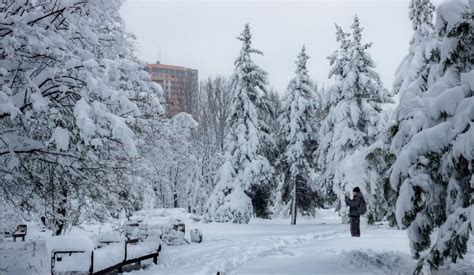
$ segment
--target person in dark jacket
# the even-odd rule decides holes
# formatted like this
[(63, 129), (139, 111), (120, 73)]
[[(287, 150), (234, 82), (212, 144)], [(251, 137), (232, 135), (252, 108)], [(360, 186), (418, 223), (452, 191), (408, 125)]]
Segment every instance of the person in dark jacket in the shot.
[(360, 205), (363, 203), (364, 199), (360, 191), (360, 187), (355, 187), (353, 190), (353, 196), (352, 200), (346, 192), (345, 197), (345, 201), (346, 205), (350, 207), (349, 211), (351, 236), (354, 237), (360, 237), (360, 212), (359, 214)]

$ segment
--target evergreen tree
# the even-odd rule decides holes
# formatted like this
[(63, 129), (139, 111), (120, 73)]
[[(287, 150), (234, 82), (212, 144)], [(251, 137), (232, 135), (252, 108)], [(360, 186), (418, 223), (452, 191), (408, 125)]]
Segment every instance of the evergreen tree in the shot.
[[(389, 101), (389, 93), (383, 88), (378, 74), (374, 69), (375, 65), (367, 51), (371, 44), (362, 44), (362, 29), (356, 16), (352, 25), (352, 38), (349, 42), (346, 34), (337, 26), (337, 38), (340, 42), (340, 49), (329, 58), (333, 67), (330, 72), (335, 81), (326, 95), (325, 104), (328, 113), (322, 122), (319, 134), (320, 144), (317, 153), (318, 168), (321, 172), (320, 185), (325, 193), (333, 200), (344, 191), (350, 191), (351, 187), (359, 186), (368, 198), (368, 208), (375, 207), (375, 201), (371, 196), (378, 187), (367, 176), (367, 164), (365, 160), (367, 147), (375, 143), (380, 133), (384, 131), (385, 124), (382, 113), (381, 104)], [(341, 207), (340, 201), (337, 207)]]
[[(329, 78), (333, 78), (336, 83), (342, 81), (346, 75), (345, 68), (349, 60), (349, 56), (350, 40), (349, 38), (351, 34), (344, 32), (342, 28), (335, 23), (336, 33), (336, 41), (339, 42), (339, 49), (334, 52), (333, 54), (328, 57), (331, 66), (332, 66), (328, 75)], [(327, 116), (330, 107), (337, 104), (341, 99), (341, 92), (332, 92), (331, 89), (340, 89), (334, 86), (327, 91), (322, 95), (325, 96), (323, 104)]]
[[(393, 115), (396, 122), (393, 126), (391, 140), (392, 145), (391, 150), (397, 155), (400, 151), (401, 147), (405, 145), (409, 139), (421, 129), (425, 127), (424, 121), (416, 119), (419, 114), (420, 106), (417, 101), (421, 94), (427, 90), (433, 83), (435, 79), (439, 77), (436, 68), (432, 71), (432, 66), (439, 62), (439, 50), (437, 46), (438, 42), (434, 35), (433, 17), (434, 7), (429, 0), (412, 0), (409, 7), (409, 17), (412, 22), (414, 33), (410, 42), (409, 53), (402, 61), (397, 71), (393, 87), (393, 94), (399, 93), (400, 103), (395, 110)], [(414, 122), (421, 123), (415, 127)], [(410, 125), (410, 127), (405, 126)]]
[[(336, 197), (332, 189), (332, 179), (329, 179), (330, 174), (326, 165), (325, 156), (321, 155), (323, 151), (323, 147), (327, 147), (331, 144), (322, 144), (321, 137), (324, 137), (324, 133), (330, 132), (329, 125), (323, 120), (328, 117), (330, 112), (333, 108), (340, 100), (341, 93), (337, 91), (339, 88), (336, 84), (340, 83), (345, 76), (345, 67), (348, 61), (348, 52), (350, 44), (349, 33), (344, 32), (342, 28), (335, 23), (336, 33), (336, 41), (339, 42), (339, 49), (334, 52), (333, 54), (328, 57), (331, 67), (328, 77), (334, 79), (335, 85), (331, 86), (321, 94), (322, 100), (322, 115), (321, 119), (320, 132), (318, 133), (320, 146), (314, 155), (317, 165), (317, 169), (321, 176), (318, 182), (318, 184), (325, 199), (324, 203), (327, 205), (333, 203)], [(330, 142), (328, 139), (323, 142)]]
[(389, 137), (390, 131), (386, 131), (385, 133), (381, 133), (377, 142), (367, 148), (363, 162), (366, 162), (367, 167), (367, 171), (365, 175), (367, 184), (370, 188), (366, 189), (368, 193), (366, 197), (369, 199), (369, 208), (367, 212), (367, 218), (368, 224), (372, 224), (378, 221), (388, 220), (390, 226), (396, 226), (395, 209), (395, 205), (397, 194), (391, 187), (389, 179), (390, 177), (391, 167), (395, 160), (395, 155), (390, 150), (390, 146)]
[(251, 39), (250, 26), (246, 24), (244, 30), (238, 38), (242, 42), (242, 46), (239, 57), (235, 60), (235, 67), (231, 82), (231, 92), (232, 96), (229, 119), (227, 124), (229, 128), (225, 142), (225, 160), (219, 171), (218, 182), (208, 202), (207, 219), (222, 222), (247, 223), (252, 215), (259, 217), (267, 217), (274, 169), (269, 159), (274, 158), (275, 150), (274, 140), (269, 127), (265, 121), (271, 114), (272, 110), (267, 91), (267, 74), (251, 60), (251, 54), (262, 54), (262, 52), (251, 47)]
[(314, 214), (315, 207), (318, 206), (318, 199), (317, 191), (314, 184), (314, 165), (312, 158), (317, 146), (317, 120), (316, 115), (318, 111), (314, 89), (315, 85), (308, 75), (306, 64), (309, 58), (303, 46), (301, 51), (297, 56), (295, 76), (288, 85), (287, 92), (282, 101), (282, 110), (278, 118), (279, 124), (279, 133), (281, 153), (280, 166), (278, 170), (283, 173), (283, 181), (279, 190), (282, 203), (286, 205), (290, 204), (291, 220), (291, 224), (296, 224), (296, 220), (297, 212), (310, 214)]
[[(411, 85), (421, 74), (426, 73), (425, 67), (430, 59), (434, 48), (433, 15), (435, 9), (433, 4), (428, 0), (411, 0), (409, 7), (409, 18), (412, 23), (412, 28), (414, 32), (409, 44), (409, 54), (405, 57), (397, 70), (393, 88), (394, 93), (401, 93)], [(422, 86), (421, 82), (418, 86)]]
[[(393, 188), (399, 192), (396, 204), (396, 217), (400, 228), (408, 228), (408, 235), (413, 255), (417, 258), (421, 258), (415, 272), (426, 274), (442, 265), (447, 258), (454, 262), (463, 257), (467, 250), (467, 243), (473, 228), (474, 198), (473, 176), (474, 138), (474, 100), (474, 59), (473, 10), (466, 1), (446, 2), (438, 6), (435, 33), (438, 42), (439, 62), (433, 64), (431, 69), (439, 76), (416, 99), (418, 105), (416, 116), (411, 115), (411, 110), (403, 109), (399, 113), (404, 116), (412, 116), (412, 119), (404, 121), (400, 126), (417, 131), (402, 144), (393, 168), (390, 179)], [(431, 243), (431, 234), (435, 228), (439, 228), (435, 243)], [(403, 96), (402, 101), (414, 100)], [(421, 257), (423, 251), (428, 249), (428, 253)], [(407, 102), (400, 102), (401, 107)]]
[(374, 172), (384, 190), (384, 200), (378, 202), (380, 206), (374, 214), (369, 211), (368, 217), (370, 222), (380, 219), (384, 217), (388, 219), (391, 225), (396, 226), (395, 207), (395, 203), (397, 196), (397, 191), (392, 189), (389, 182), (391, 167), (402, 146), (422, 127), (418, 128), (407, 126), (412, 119), (416, 118), (419, 111), (419, 106), (416, 100), (431, 84), (436, 76), (435, 70), (431, 70), (432, 63), (438, 58), (439, 53), (436, 47), (437, 42), (434, 36), (434, 27), (432, 22), (433, 18), (434, 7), (429, 0), (412, 0), (409, 5), (409, 18), (412, 22), (412, 26), (414, 33), (410, 41), (409, 52), (398, 67), (392, 91), (393, 95), (398, 94), (400, 99), (400, 103), (392, 114), (391, 122), (385, 134), (382, 135), (381, 141), (368, 156), (369, 165), (369, 169)]

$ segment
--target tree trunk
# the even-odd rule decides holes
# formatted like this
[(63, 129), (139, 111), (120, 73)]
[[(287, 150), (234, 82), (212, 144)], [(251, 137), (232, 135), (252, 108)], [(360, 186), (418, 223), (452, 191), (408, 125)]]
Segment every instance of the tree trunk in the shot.
[(62, 200), (59, 204), (56, 215), (56, 228), (55, 235), (58, 236), (64, 233), (64, 229), (66, 221), (66, 217), (67, 197), (67, 193), (65, 192), (64, 191)]
[(179, 161), (177, 165), (176, 172), (174, 182), (173, 202), (173, 206), (174, 208), (178, 208), (178, 178), (180, 166), (180, 162)]
[(292, 193), (291, 210), (291, 225), (295, 225), (296, 223), (297, 210), (296, 203), (296, 181), (295, 179), (293, 186)]
[(348, 213), (348, 208), (346, 204), (345, 205), (345, 201), (342, 197), (340, 200), (340, 203), (341, 207), (339, 211), (340, 211), (341, 218), (342, 224), (347, 224), (351, 221), (350, 220)]

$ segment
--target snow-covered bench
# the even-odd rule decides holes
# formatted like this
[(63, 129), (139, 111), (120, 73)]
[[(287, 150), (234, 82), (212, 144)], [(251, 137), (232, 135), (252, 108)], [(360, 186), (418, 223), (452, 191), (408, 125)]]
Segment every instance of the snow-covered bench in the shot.
[(74, 271), (72, 272), (85, 272), (92, 273), (91, 256), (94, 246), (92, 240), (86, 237), (74, 236), (76, 237), (68, 236), (56, 236), (48, 240), (46, 245), (49, 255), (51, 255), (51, 274)]
[(22, 241), (25, 241), (25, 237), (27, 233), (27, 225), (23, 224), (19, 225), (18, 225), (16, 229), (12, 234), (12, 235), (14, 242), (16, 242), (16, 238), (22, 238)]
[(82, 272), (92, 274), (105, 274), (116, 270), (122, 273), (122, 268), (127, 265), (134, 263), (142, 264), (140, 263), (151, 258), (156, 265), (161, 247), (161, 242), (160, 235), (150, 234), (146, 238), (138, 239), (129, 239), (121, 238), (118, 234), (108, 233), (98, 237), (96, 247), (92, 240), (86, 237), (72, 237), (66, 236), (52, 237), (47, 243), (48, 250), (51, 256), (51, 273), (55, 274), (59, 272)]

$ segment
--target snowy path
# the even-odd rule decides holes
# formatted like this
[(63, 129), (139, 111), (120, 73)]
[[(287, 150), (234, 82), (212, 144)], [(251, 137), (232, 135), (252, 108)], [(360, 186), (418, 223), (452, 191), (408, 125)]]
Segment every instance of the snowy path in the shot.
[(147, 270), (132, 272), (137, 274), (215, 274), (219, 271), (225, 274), (294, 274), (296, 269), (298, 274), (366, 274), (407, 273), (407, 269), (412, 268), (413, 263), (408, 252), (408, 243), (405, 232), (401, 231), (371, 227), (363, 229), (363, 236), (359, 238), (350, 238), (347, 225), (335, 224), (307, 224), (292, 226), (285, 224), (255, 224), (243, 225), (221, 224), (200, 224), (196, 226), (204, 233), (205, 243), (176, 247), (165, 247), (161, 255), (157, 266), (150, 266)]

